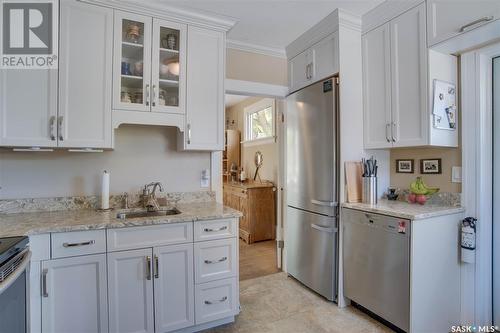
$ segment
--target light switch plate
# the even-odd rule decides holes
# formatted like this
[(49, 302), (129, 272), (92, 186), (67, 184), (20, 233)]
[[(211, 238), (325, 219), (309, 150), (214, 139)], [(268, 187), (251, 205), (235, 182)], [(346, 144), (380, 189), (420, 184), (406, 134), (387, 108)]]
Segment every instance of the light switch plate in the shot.
[(452, 174), (451, 178), (452, 183), (461, 183), (462, 181), (462, 167), (457, 166), (453, 166), (452, 169)]
[(202, 170), (201, 176), (201, 180), (200, 184), (201, 188), (208, 188), (210, 185), (210, 170), (208, 169), (204, 169), (206, 170)]

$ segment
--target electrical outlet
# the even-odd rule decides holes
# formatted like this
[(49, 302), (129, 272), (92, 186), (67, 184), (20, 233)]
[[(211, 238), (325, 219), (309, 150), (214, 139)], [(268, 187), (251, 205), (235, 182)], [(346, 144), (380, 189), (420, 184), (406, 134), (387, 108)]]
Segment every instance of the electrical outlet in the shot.
[(200, 184), (201, 188), (208, 188), (210, 184), (210, 170), (208, 169), (203, 169), (201, 173), (201, 179)]
[(461, 183), (462, 181), (462, 167), (457, 166), (453, 166), (452, 169), (451, 183)]

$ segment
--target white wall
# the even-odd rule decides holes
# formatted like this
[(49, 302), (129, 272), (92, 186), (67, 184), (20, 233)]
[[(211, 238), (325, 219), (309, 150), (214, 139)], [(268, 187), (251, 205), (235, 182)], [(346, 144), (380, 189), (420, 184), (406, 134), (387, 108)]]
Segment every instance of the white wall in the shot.
[(0, 199), (47, 197), (84, 195), (95, 195), (100, 193), (100, 175), (105, 169), (111, 172), (110, 190), (112, 194), (124, 192), (138, 192), (145, 183), (153, 181), (162, 181), (167, 192), (201, 191), (200, 184), (201, 170), (210, 168), (210, 152), (176, 152), (176, 128), (148, 126), (121, 126), (115, 133), (115, 150), (101, 153), (71, 153), (64, 151), (45, 153), (0, 151)]

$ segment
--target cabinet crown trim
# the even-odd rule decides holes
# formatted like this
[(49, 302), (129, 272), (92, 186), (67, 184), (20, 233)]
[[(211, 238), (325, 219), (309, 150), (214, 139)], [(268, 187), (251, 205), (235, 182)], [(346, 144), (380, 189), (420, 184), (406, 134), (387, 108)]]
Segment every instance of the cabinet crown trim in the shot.
[(136, 14), (141, 14), (168, 20), (177, 21), (181, 23), (196, 25), (203, 27), (227, 32), (238, 22), (234, 19), (223, 15), (208, 14), (193, 10), (189, 10), (166, 4), (158, 4), (150, 3), (146, 4), (131, 0), (78, 0), (80, 1), (92, 4), (109, 7), (120, 10), (132, 12)]

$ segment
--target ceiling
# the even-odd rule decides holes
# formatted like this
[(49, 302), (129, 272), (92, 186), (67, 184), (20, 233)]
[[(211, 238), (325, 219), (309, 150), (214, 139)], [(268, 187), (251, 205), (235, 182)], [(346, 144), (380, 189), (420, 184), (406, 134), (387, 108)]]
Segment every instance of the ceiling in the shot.
[(251, 44), (265, 48), (283, 50), (286, 46), (337, 8), (341, 8), (355, 14), (362, 15), (385, 0), (261, 0), (147, 0), (149, 2), (188, 9), (230, 17), (238, 22), (227, 35), (228, 40), (242, 43)]
[(248, 98), (249, 98), (248, 96), (238, 95), (226, 94), (225, 97), (225, 106), (226, 108), (231, 107)]

